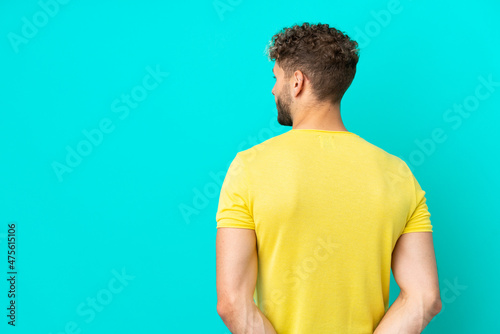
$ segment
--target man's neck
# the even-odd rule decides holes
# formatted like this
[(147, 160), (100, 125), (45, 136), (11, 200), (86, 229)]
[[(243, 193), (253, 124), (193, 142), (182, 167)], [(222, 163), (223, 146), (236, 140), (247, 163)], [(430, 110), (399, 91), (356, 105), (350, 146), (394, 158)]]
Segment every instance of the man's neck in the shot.
[(342, 119), (340, 115), (340, 106), (336, 105), (326, 105), (328, 106), (323, 106), (306, 110), (302, 110), (298, 113), (294, 113), (297, 114), (293, 121), (292, 129), (313, 129), (335, 131), (348, 131), (345, 127), (343, 123)]

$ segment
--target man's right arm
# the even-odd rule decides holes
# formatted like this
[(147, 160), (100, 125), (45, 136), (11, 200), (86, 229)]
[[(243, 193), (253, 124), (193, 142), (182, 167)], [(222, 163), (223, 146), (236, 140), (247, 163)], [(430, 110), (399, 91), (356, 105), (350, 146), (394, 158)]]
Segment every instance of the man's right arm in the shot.
[(433, 243), (432, 232), (413, 232), (400, 235), (393, 251), (392, 262), (393, 277), (400, 288), (400, 294), (388, 310), (376, 328), (373, 334), (394, 334), (398, 333), (411, 334), (420, 334), (431, 320), (435, 316), (441, 311), (441, 304), (436, 261)]

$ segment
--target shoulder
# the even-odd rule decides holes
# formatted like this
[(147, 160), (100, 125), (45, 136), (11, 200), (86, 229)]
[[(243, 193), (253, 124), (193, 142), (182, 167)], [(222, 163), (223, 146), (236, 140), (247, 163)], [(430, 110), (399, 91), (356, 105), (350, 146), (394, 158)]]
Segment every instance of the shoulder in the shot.
[(360, 142), (363, 146), (363, 151), (366, 152), (366, 156), (372, 158), (376, 162), (389, 173), (395, 174), (403, 179), (411, 180), (412, 173), (407, 163), (400, 157), (395, 154), (391, 153), (384, 149), (368, 141), (361, 137), (358, 138)]
[(258, 158), (262, 158), (268, 154), (274, 154), (279, 150), (289, 146), (288, 137), (288, 132), (272, 137), (262, 142), (244, 150), (238, 152), (237, 155), (242, 163), (246, 164), (254, 161)]

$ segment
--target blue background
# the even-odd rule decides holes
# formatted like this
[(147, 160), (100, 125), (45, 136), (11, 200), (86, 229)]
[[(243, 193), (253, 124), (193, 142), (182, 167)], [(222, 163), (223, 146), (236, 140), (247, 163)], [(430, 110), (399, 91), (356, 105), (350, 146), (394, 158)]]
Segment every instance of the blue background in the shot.
[[(434, 232), (443, 310), (427, 327), (424, 333), (490, 333), (500, 331), (497, 319), (498, 301), (499, 218), (494, 208), (498, 206), (498, 163), (500, 87), (500, 26), (497, 17), (500, 7), (497, 1), (314, 1), (242, 1), (236, 0), (173, 2), (69, 1), (56, 5), (50, 0), (0, 3), (0, 134), (1, 150), (0, 197), (1, 319), (1, 333), (229, 333), (216, 311), (215, 258), (216, 212), (222, 179), (236, 153), (291, 129), (277, 124), (271, 70), (273, 65), (263, 54), (268, 41), (281, 28), (304, 22), (327, 23), (345, 32), (361, 44), (357, 74), (342, 103), (342, 115), (347, 129), (406, 161), (426, 192)], [(16, 223), (16, 328), (7, 325), (7, 224)], [(392, 279), (391, 304), (400, 290)], [(468, 114), (459, 115), (453, 105), (465, 105)], [(483, 82), (489, 78), (498, 84), (488, 89)], [(93, 145), (84, 133), (94, 133)], [(91, 312), (94, 299), (99, 310)], [(80, 150), (80, 160), (71, 154)], [(159, 73), (155, 82), (150, 71)], [(127, 95), (137, 100), (124, 102)]]

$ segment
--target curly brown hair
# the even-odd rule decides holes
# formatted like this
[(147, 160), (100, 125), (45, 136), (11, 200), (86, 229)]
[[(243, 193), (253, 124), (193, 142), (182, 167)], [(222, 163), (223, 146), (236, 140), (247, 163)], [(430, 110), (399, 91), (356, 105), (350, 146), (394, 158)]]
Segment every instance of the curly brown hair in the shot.
[(354, 78), (359, 57), (358, 43), (350, 39), (348, 35), (326, 24), (311, 24), (307, 23), (284, 28), (273, 36), (266, 51), (270, 60), (276, 60), (277, 64), (283, 68), (287, 81), (296, 70), (300, 70), (311, 81), (313, 90), (318, 101), (329, 101), (334, 104), (339, 103)]

